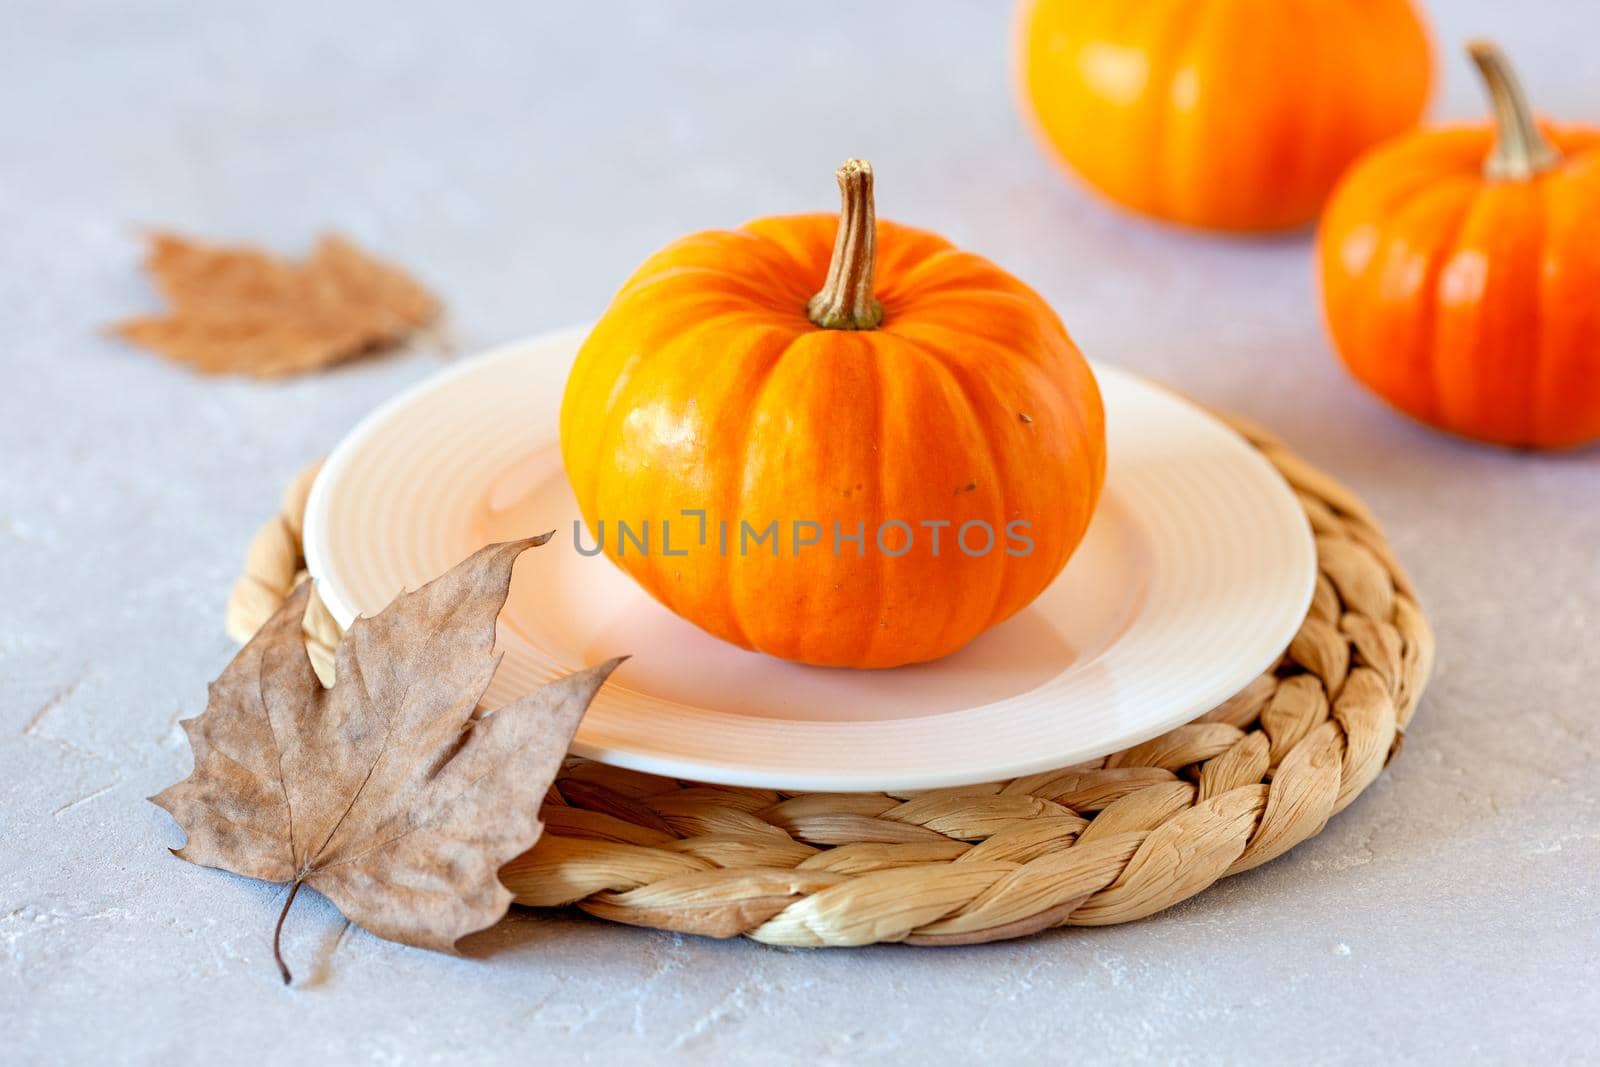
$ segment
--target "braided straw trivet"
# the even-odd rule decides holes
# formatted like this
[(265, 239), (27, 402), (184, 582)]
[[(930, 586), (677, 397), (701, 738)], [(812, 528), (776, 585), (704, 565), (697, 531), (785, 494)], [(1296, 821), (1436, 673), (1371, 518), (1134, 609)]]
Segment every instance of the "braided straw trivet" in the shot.
[[(1309, 614), (1277, 667), (1198, 720), (1106, 758), (1016, 780), (916, 793), (798, 794), (677, 781), (569, 757), (541, 813), (547, 829), (537, 846), (502, 870), (502, 879), (525, 906), (572, 906), (613, 921), (719, 937), (742, 934), (774, 945), (845, 946), (887, 941), (943, 946), (1013, 938), (1060, 925), (1107, 925), (1142, 918), (1184, 900), (1219, 879), (1268, 861), (1315, 834), (1369, 785), (1396, 753), (1430, 672), (1434, 641), (1409, 584), (1370, 513), (1356, 496), (1255, 426), (1229, 421), (1278, 468), (1298, 494), (1316, 534), (1320, 573)], [(277, 608), (303, 575), (299, 528), (315, 466), (286, 490), (281, 513), (258, 532), (227, 607), (227, 632), (243, 642)], [(327, 681), (338, 627), (314, 597), (305, 627), (314, 662)]]

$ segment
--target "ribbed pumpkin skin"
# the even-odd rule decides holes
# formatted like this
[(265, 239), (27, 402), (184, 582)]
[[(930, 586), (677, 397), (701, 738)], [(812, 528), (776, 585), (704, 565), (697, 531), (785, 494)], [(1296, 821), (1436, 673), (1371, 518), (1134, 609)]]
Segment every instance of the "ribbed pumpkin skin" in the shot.
[[(1104, 415), (1093, 375), (1057, 317), (1038, 295), (1004, 271), (928, 232), (878, 220), (876, 294), (885, 311), (880, 328), (860, 331), (820, 329), (809, 321), (805, 306), (826, 276), (838, 216), (819, 214), (760, 219), (738, 230), (692, 234), (652, 256), (623, 287), (582, 347), (569, 379), (560, 421), (564, 463), (592, 538), (604, 520), (606, 553), (667, 607), (720, 638), (776, 656), (825, 666), (890, 667), (944, 656), (1030, 603), (1059, 572), (1085, 532), (1104, 479)], [(673, 547), (688, 556), (619, 552), (612, 531), (618, 518), (634, 525), (670, 520)], [(878, 551), (873, 534), (886, 519), (908, 522), (916, 534), (911, 551), (894, 559)], [(995, 529), (996, 547), (984, 556), (967, 556), (954, 543), (958, 527), (977, 518)], [(737, 555), (739, 521), (759, 530), (777, 520), (784, 543), (776, 559), (767, 547)], [(1011, 519), (1030, 522), (1031, 554), (1006, 555), (1005, 526)], [(789, 552), (796, 519), (822, 524), (822, 543)], [(833, 522), (847, 535), (865, 523), (865, 556), (847, 541), (833, 554)], [(694, 545), (698, 519), (682, 517), (685, 508), (707, 511), (709, 546)], [(937, 558), (922, 520), (947, 520)], [(726, 519), (732, 528), (729, 555), (718, 554), (716, 522)], [(903, 534), (890, 529), (886, 544), (898, 551)]]
[(1179, 224), (1228, 231), (1271, 231), (1300, 226), (1314, 219), (1343, 170), (1364, 150), (1414, 126), (1425, 107), (1433, 75), (1427, 32), (1410, 0), (1026, 0), (1020, 22), (1021, 89), (1042, 138), (1091, 186), (1126, 208)]
[(1486, 125), (1421, 132), (1378, 150), (1351, 172), (1331, 201), (1319, 235), (1319, 261), (1326, 319), (1341, 357), (1356, 377), (1400, 410), (1439, 428), (1489, 442), (1521, 447), (1564, 447), (1600, 439), (1600, 130), (1540, 127), (1564, 158), (1556, 168), (1524, 181), (1486, 180), (1482, 170), (1496, 138)]

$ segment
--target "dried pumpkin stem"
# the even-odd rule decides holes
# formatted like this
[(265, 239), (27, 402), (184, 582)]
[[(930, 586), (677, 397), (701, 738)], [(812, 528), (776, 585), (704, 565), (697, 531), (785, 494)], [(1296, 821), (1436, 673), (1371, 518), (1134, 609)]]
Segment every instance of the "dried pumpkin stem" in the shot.
[(872, 168), (866, 161), (851, 158), (835, 172), (841, 192), (840, 218), (829, 270), (823, 287), (806, 305), (811, 323), (826, 329), (859, 330), (874, 329), (883, 319), (883, 308), (873, 295), (875, 263), (875, 215)]
[(1497, 132), (1495, 145), (1484, 166), (1485, 175), (1490, 179), (1524, 181), (1556, 166), (1561, 156), (1545, 137), (1537, 124), (1520, 81), (1503, 51), (1492, 42), (1480, 40), (1468, 44), (1468, 52), (1482, 74), (1495, 112)]

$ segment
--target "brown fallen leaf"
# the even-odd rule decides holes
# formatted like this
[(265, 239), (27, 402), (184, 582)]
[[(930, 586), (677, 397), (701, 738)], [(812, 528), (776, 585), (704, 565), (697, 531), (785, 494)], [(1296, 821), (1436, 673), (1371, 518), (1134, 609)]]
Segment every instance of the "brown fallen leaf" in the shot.
[(153, 233), (145, 267), (171, 305), (170, 314), (129, 319), (113, 328), (121, 337), (206, 373), (246, 373), (268, 379), (319, 369), (350, 358), (396, 346), (437, 318), (441, 306), (434, 296), (399, 269), (371, 257), (338, 235), (324, 235), (305, 262), (288, 261), (253, 248), (206, 246), (172, 234)]
[(584, 711), (620, 658), (565, 676), (481, 718), (475, 709), (500, 659), (493, 653), (496, 619), (506, 600), (513, 564), (523, 550), (548, 540), (548, 536), (486, 547), (416, 592), (401, 594), (379, 615), (354, 622), (335, 650), (336, 683), (324, 689), (306, 655), (301, 628), (309, 587), (304, 583), (212, 683), (205, 712), (183, 723), (195, 758), (192, 774), (150, 799), (173, 815), (188, 836), (176, 855), (192, 862), (291, 886), (274, 934), (274, 955), (286, 983), (291, 979), (279, 947), (284, 917), (302, 885), (327, 896), (348, 919), (385, 939), (451, 952), (460, 938), (501, 919), (513, 898), (496, 877), (501, 866), (532, 847), (543, 829), (537, 813)]

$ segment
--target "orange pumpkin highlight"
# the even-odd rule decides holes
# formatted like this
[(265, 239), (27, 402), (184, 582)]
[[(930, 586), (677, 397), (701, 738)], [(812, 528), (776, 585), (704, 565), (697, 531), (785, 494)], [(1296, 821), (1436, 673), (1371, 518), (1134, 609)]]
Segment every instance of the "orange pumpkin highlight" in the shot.
[(1410, 0), (1027, 0), (1020, 14), (1021, 93), (1043, 140), (1093, 188), (1127, 208), (1171, 222), (1224, 231), (1271, 231), (1299, 226), (1314, 219), (1343, 170), (1362, 151), (1415, 125), (1425, 108), (1432, 78), (1430, 45), (1424, 25)]
[(1493, 45), (1477, 42), (1469, 50), (1485, 76), (1497, 117), (1496, 124), (1424, 131), (1381, 148), (1352, 171), (1331, 202), (1318, 239), (1325, 316), (1337, 348), (1351, 373), (1398, 409), (1436, 427), (1488, 442), (1525, 447), (1564, 447), (1600, 439), (1600, 130), (1538, 125), (1507, 61)]
[[(819, 665), (888, 667), (942, 657), (1030, 603), (1059, 572), (1083, 536), (1103, 484), (1105, 449), (1102, 403), (1091, 371), (1049, 305), (1015, 277), (929, 232), (875, 219), (870, 167), (852, 160), (839, 171), (842, 213), (762, 218), (737, 229), (689, 235), (650, 257), (621, 289), (578, 353), (562, 404), (561, 437), (565, 465), (590, 533), (615, 561), (663, 604), (721, 639), (781, 657)], [(759, 535), (777, 522), (779, 552), (763, 539), (741, 554), (741, 522)], [(653, 529), (651, 552), (617, 533), (617, 521)], [(971, 523), (987, 523), (997, 543), (981, 555), (982, 528), (970, 526), (963, 551), (958, 532)], [(1006, 534), (1011, 522), (1025, 522), (1031, 552)], [(728, 523), (729, 552), (721, 552), (722, 522)], [(665, 523), (673, 555), (661, 550)]]

